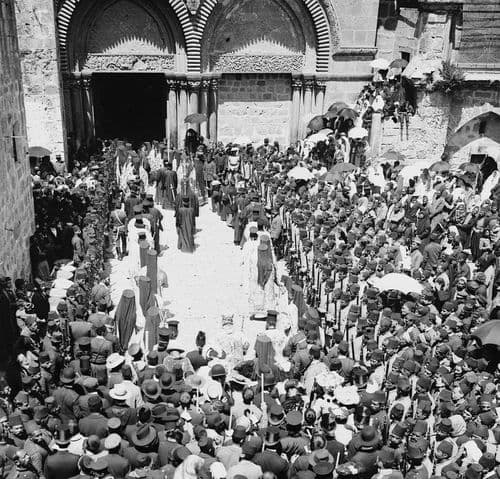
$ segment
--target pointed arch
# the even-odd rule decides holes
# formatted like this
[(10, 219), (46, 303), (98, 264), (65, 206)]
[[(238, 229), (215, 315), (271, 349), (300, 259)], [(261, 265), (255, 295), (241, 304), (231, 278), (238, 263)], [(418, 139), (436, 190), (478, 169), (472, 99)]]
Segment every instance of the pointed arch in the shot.
[[(66, 73), (70, 73), (70, 67), (68, 51), (69, 34), (72, 20), (76, 10), (82, 0), (61, 0), (59, 9), (57, 15), (57, 32), (59, 47), (60, 63), (62, 72)], [(199, 54), (199, 47), (193, 39), (193, 26), (189, 16), (189, 12), (183, 0), (168, 0), (168, 4), (175, 15), (175, 20), (180, 27), (183, 37), (180, 41), (185, 45), (186, 53), (188, 60), (188, 69), (189, 67), (189, 58), (196, 58)]]
[[(324, 73), (328, 72), (329, 60), (331, 48), (331, 27), (329, 19), (319, 0), (300, 0), (302, 1), (311, 17), (315, 32), (316, 40), (316, 73)], [(201, 40), (203, 36), (210, 16), (216, 7), (218, 0), (205, 0), (200, 8), (195, 34), (198, 42), (201, 46)], [(201, 56), (197, 58), (198, 63), (197, 65), (198, 71), (201, 67)]]

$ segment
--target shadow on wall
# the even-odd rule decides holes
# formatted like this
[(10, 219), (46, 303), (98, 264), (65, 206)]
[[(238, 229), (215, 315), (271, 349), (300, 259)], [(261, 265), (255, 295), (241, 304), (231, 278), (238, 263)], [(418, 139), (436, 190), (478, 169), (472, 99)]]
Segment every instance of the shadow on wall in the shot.
[(485, 138), (491, 140), (492, 144), (500, 144), (500, 115), (494, 112), (487, 112), (473, 118), (458, 129), (449, 139), (445, 150), (450, 154), (462, 159), (468, 157), (470, 148), (470, 144), (481, 138)]

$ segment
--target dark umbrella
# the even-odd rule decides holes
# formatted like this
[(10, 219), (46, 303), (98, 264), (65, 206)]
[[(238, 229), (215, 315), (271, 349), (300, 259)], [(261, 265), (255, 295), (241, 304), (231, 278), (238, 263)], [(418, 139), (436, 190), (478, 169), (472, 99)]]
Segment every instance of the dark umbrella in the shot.
[(480, 165), (476, 163), (473, 163), (468, 162), (461, 164), (459, 167), (460, 170), (471, 173), (476, 173), (480, 171)]
[(338, 112), (334, 111), (327, 111), (324, 116), (327, 120), (330, 120), (338, 117)]
[(400, 162), (405, 160), (405, 156), (401, 154), (401, 153), (394, 150), (388, 150), (380, 157), (388, 161), (394, 162), (396, 161), (400, 161)]
[(490, 344), (500, 346), (500, 320), (490, 320), (479, 326), (472, 334), (473, 337), (480, 341), (481, 345)]
[(204, 114), (198, 113), (194, 113), (186, 116), (184, 120), (185, 123), (197, 124), (202, 123), (207, 121), (207, 116)]
[(348, 172), (352, 171), (356, 169), (356, 167), (351, 163), (341, 162), (343, 163), (338, 163), (331, 168), (328, 173), (335, 173)]
[(30, 157), (43, 158), (51, 155), (51, 151), (43, 147), (37, 146), (33, 147), (29, 147), (28, 154)]
[(401, 58), (393, 60), (389, 65), (389, 68), (399, 68), (403, 69), (408, 65), (408, 61), (402, 58)]
[(338, 113), (345, 108), (346, 108), (350, 107), (345, 103), (340, 101), (336, 102), (335, 102), (328, 108), (328, 112), (332, 112), (335, 116), (338, 116)]
[(336, 181), (340, 181), (341, 179), (341, 177), (339, 173), (335, 171), (330, 170), (325, 174), (320, 177), (320, 179), (322, 179), (326, 182), (330, 183), (334, 183)]
[(358, 116), (358, 114), (354, 109), (350, 108), (345, 108), (340, 111), (338, 116), (344, 119), (350, 119), (354, 121)]
[(444, 161), (439, 161), (433, 164), (432, 164), (429, 170), (436, 172), (445, 172), (450, 171), (451, 168), (449, 163), (448, 163)]
[(317, 115), (310, 120), (307, 126), (307, 128), (311, 130), (312, 131), (318, 131), (324, 128), (324, 117), (321, 115)]
[(118, 327), (119, 340), (122, 351), (126, 351), (136, 323), (136, 313), (135, 294), (133, 290), (127, 289), (123, 291), (123, 292), (115, 313), (115, 321)]

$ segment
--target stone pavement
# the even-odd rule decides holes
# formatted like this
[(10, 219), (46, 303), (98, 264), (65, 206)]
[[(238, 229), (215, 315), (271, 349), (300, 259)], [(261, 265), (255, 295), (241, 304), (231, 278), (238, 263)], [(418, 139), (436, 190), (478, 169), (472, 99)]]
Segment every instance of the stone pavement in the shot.
[[(183, 253), (177, 249), (177, 236), (173, 211), (161, 210), (164, 216), (163, 225), (164, 229), (160, 238), (160, 243), (169, 247), (158, 257), (158, 268), (163, 270), (167, 274), (169, 285), (164, 291), (168, 304), (168, 309), (179, 323), (179, 337), (176, 343), (181, 343), (187, 351), (195, 349), (195, 339), (198, 331), (205, 331), (209, 345), (221, 328), (221, 314), (234, 314), (235, 329), (243, 331), (248, 339), (252, 350), (255, 339), (258, 333), (264, 330), (265, 322), (250, 322), (249, 315), (247, 293), (244, 284), (241, 249), (233, 245), (233, 231), (212, 212), (208, 204), (200, 208), (200, 215), (197, 219), (196, 250), (193, 254)], [(112, 299), (116, 305), (124, 288), (132, 286), (125, 257), (124, 261), (111, 260)]]

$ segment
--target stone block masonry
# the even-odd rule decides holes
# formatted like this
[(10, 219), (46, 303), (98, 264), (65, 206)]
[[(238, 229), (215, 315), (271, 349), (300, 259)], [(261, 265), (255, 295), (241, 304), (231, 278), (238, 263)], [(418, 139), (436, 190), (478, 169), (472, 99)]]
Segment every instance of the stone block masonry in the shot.
[(54, 155), (60, 154), (65, 157), (66, 139), (65, 124), (63, 120), (62, 97), (62, 92), (57, 49), (54, 6), (52, 0), (15, 0), (17, 7), (16, 17), (22, 70), (29, 146), (42, 146), (52, 151)]
[(281, 146), (287, 146), (289, 141), (289, 129), (291, 114), (291, 79), (290, 75), (256, 74), (232, 74), (223, 76), (219, 84), (218, 139), (225, 143), (242, 136), (249, 138), (257, 143), (261, 143), (266, 136), (272, 141), (278, 141)]
[(5, 33), (0, 36), (0, 70), (2, 79), (0, 93), (0, 260), (0, 275), (7, 275), (15, 279), (19, 277), (29, 278), (31, 273), (29, 250), (30, 238), (34, 231), (34, 214), (29, 161), (27, 154), (28, 146), (26, 129), (18, 45), (16, 37), (16, 26), (14, 6), (14, 0), (4, 0), (0, 8), (0, 32)]

